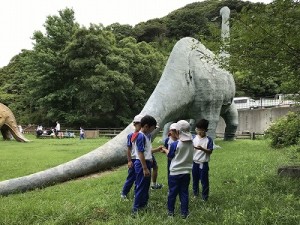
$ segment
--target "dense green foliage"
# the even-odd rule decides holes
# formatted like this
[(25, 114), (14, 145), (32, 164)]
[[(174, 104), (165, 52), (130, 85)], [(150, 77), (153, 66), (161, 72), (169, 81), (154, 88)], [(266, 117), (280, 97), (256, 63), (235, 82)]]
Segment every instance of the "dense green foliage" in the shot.
[[(67, 9), (59, 12), (59, 16), (49, 16), (45, 22), (46, 34), (38, 31), (34, 34), (35, 45), (32, 51), (25, 52), (15, 57), (8, 66), (1, 71), (5, 76), (5, 85), (1, 88), (4, 97), (2, 102), (9, 105), (19, 118), (23, 118), (19, 122), (30, 123), (28, 122), (41, 123), (49, 126), (57, 120), (68, 126), (79, 126), (83, 123), (85, 127), (106, 126), (113, 126), (120, 127), (127, 123), (142, 107), (158, 81), (166, 59), (161, 53), (145, 42), (138, 42), (132, 37), (126, 37), (117, 41), (112, 31), (104, 29), (102, 25), (92, 25), (88, 28), (78, 26), (74, 19), (74, 11)], [(18, 80), (8, 79), (8, 73), (14, 75)]]
[[(156, 153), (159, 169), (158, 181), (166, 185), (160, 190), (150, 190), (149, 208), (141, 212), (137, 218), (133, 219), (130, 214), (132, 205), (133, 191), (129, 193), (130, 201), (121, 201), (120, 192), (127, 173), (127, 164), (113, 170), (49, 187), (24, 193), (0, 197), (0, 225), (25, 225), (84, 224), (88, 225), (151, 224), (206, 224), (217, 225), (222, 224), (226, 225), (249, 224), (264, 225), (268, 224), (293, 225), (298, 225), (300, 218), (299, 212), (300, 204), (299, 180), (281, 177), (277, 177), (277, 170), (280, 165), (299, 163), (300, 152), (290, 148), (282, 150), (275, 150), (270, 147), (268, 142), (264, 140), (239, 140), (232, 142), (226, 142), (217, 140), (217, 144), (223, 147), (212, 154), (210, 164), (210, 197), (208, 202), (203, 202), (198, 199), (190, 199), (190, 215), (186, 221), (181, 219), (179, 211), (180, 204), (178, 198), (176, 204), (176, 214), (174, 219), (168, 219), (166, 204), (168, 188), (167, 181), (166, 156), (160, 153)], [(4, 163), (0, 164), (1, 180), (29, 174), (75, 158), (103, 144), (105, 140), (101, 139), (87, 139), (81, 141), (77, 139), (36, 139), (32, 142), (23, 144), (15, 141), (1, 143), (0, 154)], [(31, 140), (34, 136), (26, 136)], [(155, 146), (159, 144), (154, 140)]]
[[(86, 127), (118, 127), (126, 125), (141, 109), (154, 89), (161, 75), (168, 56), (177, 40), (186, 36), (191, 36), (201, 41), (206, 46), (217, 54), (222, 48), (227, 50), (231, 56), (226, 67), (234, 76), (236, 83), (237, 95), (245, 95), (255, 97), (275, 95), (277, 93), (299, 93), (300, 74), (299, 67), (299, 57), (300, 41), (297, 37), (300, 24), (299, 1), (289, 1), (277, 0), (268, 5), (232, 0), (221, 1), (215, 0), (208, 0), (203, 2), (196, 2), (174, 11), (162, 18), (154, 18), (148, 21), (142, 22), (133, 27), (126, 24), (115, 23), (105, 27), (100, 24), (92, 24), (88, 27), (81, 27), (75, 20), (75, 12), (68, 8), (61, 10), (57, 16), (48, 16), (44, 24), (45, 32), (37, 31), (33, 34), (33, 40), (34, 46), (32, 50), (24, 50), (13, 58), (8, 65), (0, 69), (0, 101), (11, 108), (21, 124), (36, 124), (41, 123), (45, 126), (53, 126), (58, 119), (63, 126), (76, 127), (82, 125)], [(231, 11), (231, 41), (228, 50), (223, 46), (220, 40), (220, 31), (221, 19), (219, 12), (222, 6), (228, 6)]]
[(298, 1), (288, 0), (277, 0), (268, 5), (258, 4), (244, 7), (242, 11), (233, 21), (231, 32), (231, 39), (229, 51), (231, 55), (230, 63), (231, 65), (230, 69), (236, 74), (235, 78), (239, 93), (254, 96), (269, 96), (275, 93), (299, 93), (300, 69), (299, 63), (300, 55), (300, 39), (297, 38), (300, 27), (300, 5)]
[(271, 146), (276, 148), (280, 148), (289, 146), (294, 145), (299, 145), (300, 143), (300, 112), (289, 112), (287, 115), (277, 120), (266, 132), (267, 138), (268, 136), (271, 140)]

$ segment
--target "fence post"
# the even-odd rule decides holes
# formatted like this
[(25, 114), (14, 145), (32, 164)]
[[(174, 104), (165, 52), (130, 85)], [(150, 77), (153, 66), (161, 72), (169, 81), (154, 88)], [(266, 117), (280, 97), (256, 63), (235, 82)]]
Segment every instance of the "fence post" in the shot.
[(251, 140), (255, 140), (256, 139), (255, 132), (251, 132), (250, 134), (250, 138)]

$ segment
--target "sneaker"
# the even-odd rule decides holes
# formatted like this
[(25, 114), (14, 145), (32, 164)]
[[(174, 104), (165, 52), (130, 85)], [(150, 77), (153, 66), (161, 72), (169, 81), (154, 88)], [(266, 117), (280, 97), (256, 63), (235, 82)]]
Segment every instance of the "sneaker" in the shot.
[(124, 200), (128, 200), (126, 195), (122, 194), (121, 195), (121, 199)]
[(191, 199), (192, 202), (196, 202), (198, 198), (198, 196), (194, 195)]
[(189, 215), (190, 214), (182, 214), (181, 217), (183, 219), (187, 219)]
[(168, 213), (168, 217), (171, 217), (169, 218), (174, 217), (174, 212), (169, 211)]
[(131, 215), (132, 218), (136, 218), (138, 214), (138, 212), (134, 210), (132, 210)]
[(156, 183), (156, 184), (151, 186), (151, 188), (152, 190), (157, 189), (161, 189), (163, 186), (163, 184)]

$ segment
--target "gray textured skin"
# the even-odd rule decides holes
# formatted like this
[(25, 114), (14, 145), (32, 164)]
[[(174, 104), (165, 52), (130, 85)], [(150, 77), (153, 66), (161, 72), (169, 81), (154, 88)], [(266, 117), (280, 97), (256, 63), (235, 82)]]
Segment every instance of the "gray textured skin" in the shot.
[[(199, 42), (192, 38), (183, 38), (177, 42), (172, 51), (160, 80), (152, 94), (141, 112), (142, 115), (150, 115), (155, 117), (161, 128), (167, 122), (182, 119), (191, 118), (196, 121), (202, 118), (206, 118), (210, 121), (209, 132), (210, 136), (215, 137), (215, 132), (220, 114), (226, 122), (225, 137), (226, 140), (233, 140), (236, 129), (238, 120), (236, 107), (231, 103), (235, 93), (235, 84), (231, 74), (221, 69), (210, 61), (205, 61), (203, 53), (210, 58), (214, 57), (212, 53), (208, 50)], [(22, 192), (55, 184), (61, 182), (107, 169), (111, 167), (124, 164), (126, 161), (126, 137), (134, 129), (131, 123), (117, 136), (102, 146), (78, 158), (50, 169), (26, 176), (0, 182), (0, 195), (6, 195), (18, 192)], [(155, 130), (154, 135), (158, 133), (159, 130)]]
[(22, 133), (20, 133), (19, 129), (18, 129), (16, 120), (14, 115), (10, 109), (5, 105), (1, 103), (0, 104), (0, 127), (2, 135), (4, 140), (10, 140), (10, 133), (17, 141), (22, 142), (29, 142), (29, 140), (24, 137)]
[(223, 48), (227, 46), (229, 46), (230, 30), (229, 24), (230, 14), (230, 10), (227, 6), (220, 8), (220, 14), (222, 18), (221, 33), (221, 37), (224, 47), (222, 47), (221, 48), (220, 57), (224, 59), (229, 58), (230, 56), (228, 52)]
[(230, 10), (227, 6), (220, 8), (220, 14), (222, 17), (221, 35), (222, 39), (224, 39), (229, 38), (230, 34), (229, 22), (230, 14)]

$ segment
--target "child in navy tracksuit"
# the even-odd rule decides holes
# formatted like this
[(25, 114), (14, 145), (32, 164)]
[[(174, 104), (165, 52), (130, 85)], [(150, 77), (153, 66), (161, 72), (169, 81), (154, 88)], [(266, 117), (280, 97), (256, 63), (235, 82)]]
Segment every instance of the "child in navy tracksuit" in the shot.
[(206, 135), (207, 129), (208, 129), (209, 121), (204, 119), (203, 119), (196, 123), (196, 130), (197, 134), (193, 140), (194, 148), (195, 148), (193, 160), (193, 168), (192, 172), (193, 180), (193, 192), (195, 197), (199, 195), (199, 181), (201, 181), (202, 187), (202, 199), (207, 202), (209, 195), (209, 164), (210, 156), (213, 150), (213, 142), (212, 138)]
[(129, 192), (135, 181), (135, 174), (134, 163), (136, 159), (135, 151), (136, 150), (132, 148), (132, 141), (134, 141), (137, 137), (139, 130), (140, 132), (141, 126), (141, 120), (143, 116), (142, 115), (138, 115), (134, 117), (133, 124), (135, 128), (135, 131), (131, 133), (127, 136), (127, 145), (128, 149), (127, 149), (128, 169), (128, 175), (127, 177), (121, 193), (121, 198), (123, 199), (127, 199), (127, 195)]
[(177, 122), (177, 132), (179, 139), (171, 144), (170, 150), (164, 148), (163, 151), (167, 153), (167, 157), (172, 158), (170, 166), (170, 173), (168, 179), (169, 188), (168, 201), (167, 203), (168, 207), (168, 216), (174, 216), (175, 204), (177, 195), (179, 195), (180, 200), (181, 204), (181, 214), (182, 218), (187, 218), (189, 211), (189, 192), (190, 174), (192, 170), (193, 160), (193, 154), (194, 150), (191, 133), (189, 132), (190, 128), (190, 124), (185, 120), (181, 120)]
[[(147, 206), (148, 201), (149, 197), (149, 191), (151, 180), (152, 150), (152, 146), (151, 139), (150, 135), (153, 130), (156, 129), (157, 122), (152, 116), (146, 115), (141, 120), (141, 129), (137, 136), (136, 140), (132, 141), (132, 145), (135, 150), (137, 158), (134, 163), (136, 177), (136, 181), (135, 196), (132, 211), (134, 214), (138, 212), (138, 210), (143, 208)], [(158, 149), (161, 150), (161, 147)]]

